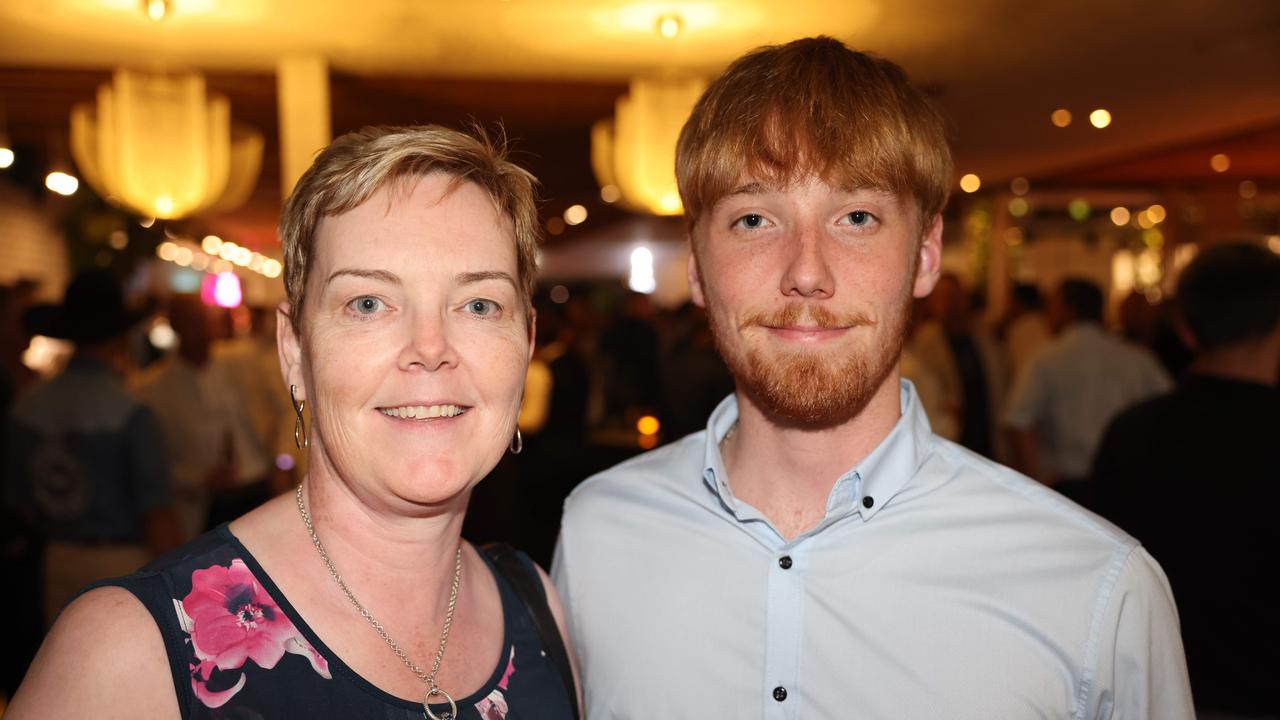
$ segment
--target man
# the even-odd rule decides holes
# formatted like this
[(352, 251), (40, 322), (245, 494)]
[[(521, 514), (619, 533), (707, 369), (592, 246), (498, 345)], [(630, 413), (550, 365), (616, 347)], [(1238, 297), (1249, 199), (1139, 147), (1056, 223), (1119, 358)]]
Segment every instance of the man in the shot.
[(1010, 377), (1018, 377), (1029, 362), (1051, 338), (1048, 324), (1044, 311), (1044, 302), (1037, 285), (1029, 283), (1016, 283), (1011, 290), (1009, 298), (1009, 307), (1002, 324), (1002, 333)]
[(177, 524), (169, 498), (168, 473), (159, 429), (153, 414), (126, 391), (122, 379), (127, 367), (127, 332), (141, 317), (125, 308), (120, 287), (106, 271), (80, 274), (69, 284), (63, 304), (32, 307), (23, 317), (31, 333), (72, 341), (76, 347), (65, 371), (50, 381), (34, 387), (16, 399), (8, 425), (5, 458), (8, 501), (17, 514), (47, 538), (44, 566), (44, 619), (50, 624), (73, 595), (92, 581), (133, 572), (151, 558), (179, 543)]
[(1066, 279), (1051, 296), (1047, 314), (1055, 339), (1033, 358), (1016, 381), (1005, 414), (1015, 467), (1088, 507), (1091, 503), (1090, 466), (1107, 423), (1119, 412), (1137, 402), (1168, 390), (1172, 381), (1152, 354), (1144, 349), (1108, 334), (1102, 327), (1103, 295), (1098, 286), (1088, 280)]
[(928, 300), (929, 318), (911, 340), (909, 350), (941, 380), (946, 405), (952, 408), (958, 425), (958, 436), (943, 435), (988, 458), (1001, 459), (1004, 453), (996, 429), (996, 412), (1005, 390), (1003, 363), (995, 343), (977, 328), (978, 320), (972, 306), (972, 299), (956, 275), (944, 272), (939, 278)]
[(261, 446), (239, 388), (224, 364), (214, 362), (211, 353), (213, 335), (208, 311), (196, 296), (175, 295), (170, 301), (169, 320), (180, 342), (177, 350), (146, 373), (138, 382), (138, 393), (160, 420), (169, 457), (176, 505), (184, 539), (190, 539), (212, 527), (241, 515), (270, 498), (269, 477), (274, 464)]
[(932, 434), (910, 383), (900, 383), (897, 366), (911, 298), (928, 294), (939, 276), (942, 210), (953, 176), (942, 120), (896, 66), (821, 37), (758, 50), (736, 61), (697, 103), (678, 144), (677, 171), (693, 249), (689, 270), (693, 300), (704, 306), (737, 388), (713, 413), (705, 430), (587, 480), (569, 499), (554, 570), (581, 658), (588, 717), (809, 718), (1191, 718), (1191, 707), (1173, 603), (1159, 567), (1133, 540), (1035, 483)]
[(1280, 566), (1273, 557), (1280, 540), (1274, 509), (1280, 504), (1275, 447), (1280, 425), (1280, 256), (1260, 246), (1228, 243), (1205, 251), (1184, 270), (1176, 294), (1181, 334), (1196, 353), (1188, 375), (1172, 393), (1146, 401), (1119, 415), (1106, 431), (1094, 468), (1099, 511), (1134, 535), (1158, 556), (1168, 572), (1180, 612), (1190, 674), (1201, 717), (1280, 717), (1280, 696), (1273, 685), (1280, 672), (1280, 618), (1276, 614), (1273, 588), (1280, 584)]

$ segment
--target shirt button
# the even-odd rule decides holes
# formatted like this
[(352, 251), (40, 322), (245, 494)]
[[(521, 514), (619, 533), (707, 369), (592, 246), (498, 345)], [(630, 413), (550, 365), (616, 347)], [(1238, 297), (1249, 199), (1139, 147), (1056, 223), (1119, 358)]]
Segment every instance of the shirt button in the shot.
[(782, 556), (778, 561), (779, 565), (782, 569), (787, 570), (791, 568), (793, 564), (792, 558), (789, 556)]
[(862, 503), (864, 507), (869, 509), (873, 507), (874, 503), (874, 499), (870, 496), (863, 496)]
[(772, 695), (775, 700), (779, 702), (785, 701), (788, 694), (786, 689), (781, 686), (773, 688)]

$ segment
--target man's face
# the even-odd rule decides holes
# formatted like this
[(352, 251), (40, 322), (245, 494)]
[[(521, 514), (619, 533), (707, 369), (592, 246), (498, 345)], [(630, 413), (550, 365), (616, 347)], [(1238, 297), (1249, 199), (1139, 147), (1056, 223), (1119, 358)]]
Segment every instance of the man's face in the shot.
[(818, 427), (837, 425), (856, 415), (896, 369), (913, 298), (928, 295), (937, 279), (941, 245), (941, 218), (929, 222), (922, 242), (915, 204), (889, 193), (870, 189), (841, 190), (812, 177), (782, 188), (749, 180), (700, 216), (693, 232), (689, 273), (693, 301), (706, 308), (716, 342), (741, 390), (779, 422)]

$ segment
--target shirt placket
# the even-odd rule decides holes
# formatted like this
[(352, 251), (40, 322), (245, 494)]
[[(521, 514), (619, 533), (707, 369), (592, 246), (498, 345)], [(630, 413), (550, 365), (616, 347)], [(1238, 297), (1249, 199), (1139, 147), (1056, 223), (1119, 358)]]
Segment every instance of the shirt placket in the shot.
[(799, 717), (799, 681), (805, 589), (804, 584), (805, 557), (799, 543), (786, 547), (769, 559), (765, 621), (765, 673), (762, 691), (763, 717), (769, 720), (790, 720)]

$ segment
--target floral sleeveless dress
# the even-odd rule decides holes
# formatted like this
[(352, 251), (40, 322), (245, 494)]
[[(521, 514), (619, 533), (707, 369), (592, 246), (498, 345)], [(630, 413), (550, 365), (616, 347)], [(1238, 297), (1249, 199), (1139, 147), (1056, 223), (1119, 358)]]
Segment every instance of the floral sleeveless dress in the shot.
[[(344, 664), (311, 630), (249, 552), (224, 525), (166, 555), (132, 575), (95, 584), (126, 588), (149, 609), (163, 637), (183, 719), (257, 720), (278, 718), (419, 720), (425, 716), (421, 703), (398, 698), (377, 688)], [(456, 699), (459, 720), (569, 720), (572, 712), (562, 679), (543, 649), (532, 617), (501, 575), (494, 573), (503, 606), (504, 642), (501, 660), (479, 692)], [(442, 718), (450, 708), (432, 703), (432, 712)], [(537, 571), (524, 554), (519, 557), (530, 573)]]

